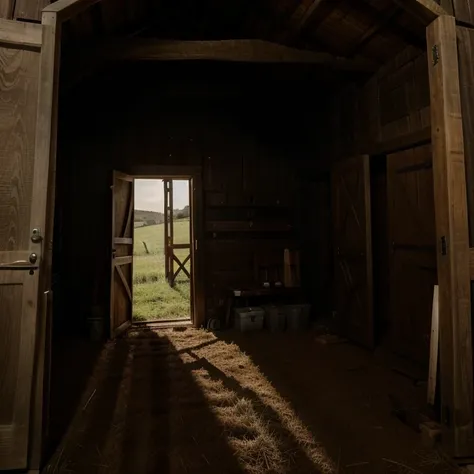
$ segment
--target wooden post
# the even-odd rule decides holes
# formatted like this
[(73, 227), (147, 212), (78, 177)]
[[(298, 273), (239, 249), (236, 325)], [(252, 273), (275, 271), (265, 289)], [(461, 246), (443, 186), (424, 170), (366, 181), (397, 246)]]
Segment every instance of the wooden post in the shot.
[(469, 249), (466, 182), (465, 168), (455, 21), (453, 17), (445, 15), (438, 18), (427, 29), (427, 36), (430, 86), (435, 209), (438, 257), (440, 348), (440, 376), (443, 437), (442, 442), (446, 451), (455, 457), (466, 457), (474, 455), (473, 422), (473, 387)]

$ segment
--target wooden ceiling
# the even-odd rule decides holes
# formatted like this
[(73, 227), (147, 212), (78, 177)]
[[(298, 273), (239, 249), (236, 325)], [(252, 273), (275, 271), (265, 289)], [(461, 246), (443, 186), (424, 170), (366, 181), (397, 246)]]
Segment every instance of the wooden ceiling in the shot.
[[(423, 47), (425, 40), (425, 26), (401, 6), (402, 0), (171, 0), (102, 0), (78, 17), (71, 19), (65, 30), (71, 41), (80, 42), (112, 33), (137, 34), (141, 36), (165, 39), (186, 40), (261, 39), (299, 48), (328, 53), (349, 58), (360, 56), (382, 64), (408, 45)], [(31, 21), (39, 20), (41, 11), (47, 4), (49, 0), (0, 0), (0, 16)]]
[(140, 34), (159, 38), (191, 40), (242, 39), (257, 38), (298, 48), (330, 53), (337, 56), (348, 57), (361, 56), (379, 63), (383, 63), (408, 45), (423, 47), (425, 42), (425, 26), (392, 0), (228, 0), (224, 2), (219, 0), (165, 0), (157, 5), (150, 26)]

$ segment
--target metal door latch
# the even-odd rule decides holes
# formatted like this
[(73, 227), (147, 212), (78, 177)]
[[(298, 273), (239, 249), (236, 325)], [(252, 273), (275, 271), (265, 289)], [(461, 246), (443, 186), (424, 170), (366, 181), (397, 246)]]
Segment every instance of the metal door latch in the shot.
[(41, 232), (39, 228), (34, 228), (32, 231), (31, 240), (32, 242), (37, 244), (42, 242), (43, 240), (43, 236), (42, 238)]
[(438, 45), (434, 44), (432, 48), (432, 63), (434, 67), (439, 61), (440, 57)]

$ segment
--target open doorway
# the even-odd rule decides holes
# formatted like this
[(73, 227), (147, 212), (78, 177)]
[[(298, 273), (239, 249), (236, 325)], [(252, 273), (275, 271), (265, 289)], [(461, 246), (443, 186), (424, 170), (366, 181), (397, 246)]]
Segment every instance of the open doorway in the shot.
[(191, 296), (192, 280), (192, 222), (191, 207), (192, 187), (189, 179), (139, 178), (134, 181), (133, 299), (133, 323), (181, 321), (191, 320), (192, 310)]

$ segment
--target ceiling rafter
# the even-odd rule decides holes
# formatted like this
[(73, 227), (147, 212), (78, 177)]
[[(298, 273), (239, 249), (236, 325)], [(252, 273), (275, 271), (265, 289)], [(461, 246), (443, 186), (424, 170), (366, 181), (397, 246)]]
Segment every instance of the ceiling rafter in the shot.
[(392, 8), (375, 23), (373, 25), (369, 30), (367, 30), (355, 45), (347, 56), (351, 57), (355, 55), (366, 45), (382, 30), (399, 15), (403, 11), (397, 5)]

